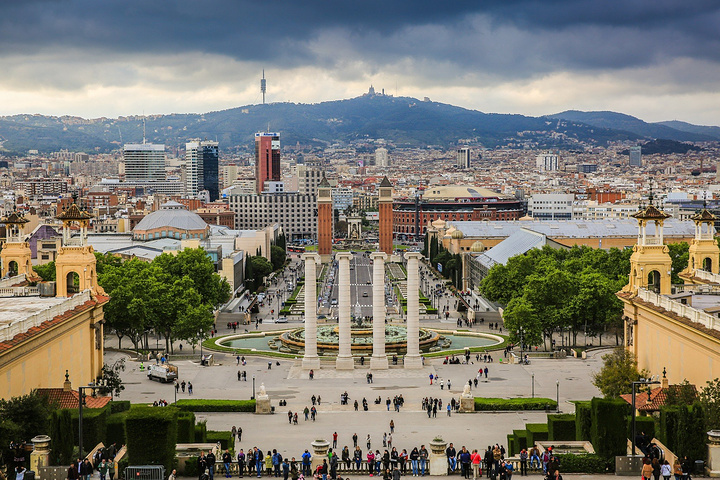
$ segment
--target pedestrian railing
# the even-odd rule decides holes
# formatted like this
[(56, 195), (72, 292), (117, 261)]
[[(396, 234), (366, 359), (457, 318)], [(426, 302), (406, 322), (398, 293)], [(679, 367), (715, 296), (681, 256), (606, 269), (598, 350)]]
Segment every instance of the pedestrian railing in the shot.
[[(367, 460), (362, 460), (359, 465), (353, 460), (348, 463), (344, 461), (339, 461), (337, 469), (338, 473), (349, 474), (370, 474), (370, 465)], [(239, 476), (240, 474), (237, 461), (229, 463), (229, 474)], [(215, 463), (215, 474), (226, 474), (225, 464), (221, 462)], [(402, 464), (400, 467), (401, 472), (412, 473), (412, 466), (410, 461), (406, 461), (403, 469)], [(425, 474), (429, 474), (429, 461), (427, 461), (425, 467)], [(297, 461), (297, 469), (302, 472), (302, 463)], [(243, 474), (248, 474), (247, 462), (245, 464)], [(377, 467), (375, 462), (372, 463), (373, 472), (377, 471)], [(384, 465), (380, 462), (380, 472), (382, 473), (384, 469)], [(391, 463), (389, 468), (394, 470), (395, 464)], [(267, 471), (263, 463), (263, 473)], [(257, 475), (257, 471), (253, 469), (253, 473)], [(127, 480), (132, 480), (129, 476)], [(282, 473), (282, 464), (280, 468)]]
[(147, 465), (143, 466), (126, 466), (124, 479), (128, 480), (165, 480), (165, 468), (161, 465)]

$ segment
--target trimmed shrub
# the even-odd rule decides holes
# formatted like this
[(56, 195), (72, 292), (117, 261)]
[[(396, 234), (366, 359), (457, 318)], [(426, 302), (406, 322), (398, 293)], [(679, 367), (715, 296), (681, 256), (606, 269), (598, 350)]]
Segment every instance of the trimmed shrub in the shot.
[(593, 398), (591, 402), (592, 413), (591, 442), (597, 454), (606, 458), (611, 458), (617, 456), (625, 455), (627, 450), (627, 434), (625, 417), (629, 414), (630, 407), (624, 400), (618, 399)]
[(131, 401), (112, 401), (109, 403), (110, 409), (110, 414), (120, 413), (131, 409)]
[(534, 445), (542, 441), (548, 440), (548, 425), (544, 423), (540, 423), (536, 424), (526, 424), (527, 440), (528, 445)]
[(197, 478), (199, 476), (199, 472), (198, 457), (194, 456), (195, 457), (188, 457), (186, 461), (185, 468), (183, 475), (187, 477), (193, 477)]
[(475, 397), (475, 411), (502, 411), (525, 410), (544, 410), (557, 408), (557, 401), (547, 398), (514, 398), (512, 399)]
[(125, 477), (125, 470), (129, 465), (129, 460), (127, 456), (124, 456), (118, 463), (118, 474), (120, 478), (124, 479)]
[(222, 452), (223, 451), (229, 448), (231, 455), (234, 455), (234, 444), (231, 433), (226, 431), (207, 431), (206, 443), (215, 443), (220, 442)]
[(108, 446), (115, 442), (119, 446), (127, 444), (126, 428), (125, 423), (128, 414), (126, 410), (122, 412), (108, 415), (107, 420), (106, 438), (105, 445)]
[(176, 444), (178, 411), (174, 408), (155, 408), (149, 407), (142, 409), (132, 409), (127, 415), (126, 425), (128, 456), (130, 463), (134, 465), (156, 465), (160, 464), (165, 466), (166, 471), (171, 471), (174, 463)]
[(691, 461), (698, 460), (705, 460), (707, 452), (706, 439), (706, 432), (702, 407), (699, 403), (688, 406), (681, 406), (680, 411), (678, 428), (676, 432), (676, 440), (677, 450), (673, 451), (687, 456)]
[(72, 416), (69, 409), (59, 409), (53, 411), (50, 418), (51, 454), (50, 460), (52, 465), (57, 465), (62, 466), (69, 465), (72, 460), (74, 445), (73, 433)]
[(199, 422), (195, 425), (195, 443), (205, 443), (207, 440), (207, 420)]
[(507, 451), (507, 455), (511, 457), (516, 455), (519, 451), (516, 446), (516, 438), (514, 434), (507, 434), (507, 443), (508, 447)]
[(193, 399), (183, 399), (177, 401), (176, 405), (181, 411), (200, 412), (255, 412), (255, 400), (215, 400)]
[(195, 416), (193, 412), (182, 411), (178, 414), (177, 431), (177, 443), (195, 443)]
[(592, 423), (591, 408), (591, 401), (579, 401), (575, 402), (576, 412), (576, 431), (575, 436), (576, 440), (589, 441), (591, 438), (591, 427)]
[(528, 449), (528, 445), (527, 430), (512, 430), (516, 440), (517, 449), (518, 453), (523, 449)]
[(669, 449), (673, 452), (678, 452), (677, 437), (677, 433), (679, 429), (680, 419), (680, 411), (681, 407), (673, 406), (662, 406), (660, 409), (660, 417), (659, 426), (657, 434), (657, 438)]
[(574, 414), (547, 414), (548, 424), (548, 440), (553, 441), (563, 440), (568, 441), (574, 441), (576, 438), (576, 418)]
[[(106, 425), (109, 408), (105, 407), (100, 409), (83, 408), (83, 448), (86, 452), (94, 448), (97, 444), (106, 440)], [(74, 445), (79, 445), (78, 426), (79, 428), (79, 412), (73, 408), (71, 411), (73, 427), (73, 433)]]
[[(651, 438), (653, 438), (656, 436), (655, 425), (655, 418), (648, 416), (637, 416), (635, 420), (636, 422), (636, 434), (643, 432)], [(632, 439), (632, 414), (627, 419), (627, 432), (626, 434), (628, 439)]]
[(606, 459), (599, 455), (595, 454), (557, 454), (560, 465), (560, 470), (564, 473), (584, 473), (588, 474), (609, 473), (613, 473), (615, 464), (614, 459)]

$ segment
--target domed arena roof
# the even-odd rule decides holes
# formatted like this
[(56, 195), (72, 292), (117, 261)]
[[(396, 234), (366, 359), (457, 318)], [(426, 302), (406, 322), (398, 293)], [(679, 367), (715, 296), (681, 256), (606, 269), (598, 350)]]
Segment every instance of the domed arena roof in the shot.
[(162, 229), (172, 228), (185, 231), (191, 231), (206, 230), (208, 227), (207, 223), (196, 213), (188, 211), (185, 206), (177, 202), (169, 201), (161, 206), (159, 210), (151, 213), (143, 218), (134, 228), (133, 232), (157, 230)]

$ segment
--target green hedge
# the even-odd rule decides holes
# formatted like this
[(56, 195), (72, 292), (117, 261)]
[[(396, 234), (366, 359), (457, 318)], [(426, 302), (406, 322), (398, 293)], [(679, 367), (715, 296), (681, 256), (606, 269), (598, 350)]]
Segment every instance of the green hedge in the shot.
[(508, 446), (507, 451), (507, 455), (510, 457), (514, 456), (519, 453), (519, 451), (516, 445), (516, 440), (517, 442), (516, 436), (513, 434), (507, 434), (507, 444)]
[(176, 446), (178, 409), (169, 407), (149, 407), (142, 409), (131, 409), (127, 415), (126, 425), (128, 456), (130, 464), (137, 465), (155, 465), (160, 464), (165, 466), (166, 471), (171, 471), (174, 463)]
[(207, 421), (206, 420), (199, 422), (195, 425), (195, 443), (205, 443), (207, 440)]
[(110, 409), (110, 414), (120, 413), (131, 409), (131, 401), (112, 401), (109, 403)]
[(630, 413), (631, 406), (623, 400), (615, 399), (593, 398), (591, 402), (592, 411), (591, 442), (597, 454), (605, 458), (610, 458), (625, 455), (627, 450), (627, 434), (625, 417)]
[(502, 411), (525, 410), (539, 410), (554, 409), (558, 407), (556, 401), (548, 398), (515, 398), (511, 399), (475, 397), (475, 411)]
[(177, 433), (177, 443), (195, 443), (195, 415), (193, 412), (183, 411), (178, 414)]
[[(106, 440), (106, 425), (109, 408), (105, 407), (100, 409), (83, 408), (83, 449), (87, 452), (94, 448), (97, 444)], [(78, 410), (72, 409), (73, 435), (74, 444), (79, 446), (78, 425), (78, 420), (79, 414)]]
[(127, 438), (126, 431), (126, 425), (125, 425), (128, 413), (126, 410), (121, 412), (112, 414), (107, 417), (106, 428), (106, 438), (105, 445), (108, 446), (115, 442), (119, 449), (119, 447), (127, 443), (126, 438)]
[(576, 438), (576, 418), (574, 414), (547, 414), (548, 424), (548, 440), (553, 441), (563, 440), (564, 441), (574, 441)]
[(255, 400), (215, 400), (193, 399), (183, 399), (177, 401), (176, 405), (181, 411), (202, 412), (255, 412)]
[(71, 413), (69, 409), (57, 409), (52, 412), (50, 419), (51, 453), (50, 461), (52, 465), (58, 465), (62, 466), (69, 465), (72, 460), (74, 447), (73, 430), (73, 422)]
[(192, 457), (188, 457), (186, 461), (185, 467), (185, 471), (183, 472), (183, 476), (188, 477), (192, 477), (197, 478), (199, 475), (198, 456), (194, 456)]
[(518, 454), (520, 450), (528, 448), (528, 442), (527, 431), (524, 429), (520, 430), (513, 430), (513, 434), (515, 435), (516, 439), (516, 443), (518, 450)]
[[(656, 437), (655, 421), (654, 417), (646, 416), (636, 416), (636, 434), (643, 432), (651, 438)], [(626, 434), (628, 439), (632, 439), (632, 415), (628, 416), (626, 421), (627, 427)]]
[(587, 441), (591, 440), (592, 410), (590, 401), (579, 401), (575, 402), (576, 414), (576, 429), (575, 438), (579, 441)]
[(706, 429), (704, 428), (702, 408), (699, 402), (689, 406), (685, 405), (679, 406), (665, 406), (660, 408), (660, 418), (657, 436), (664, 445), (673, 452), (679, 455), (687, 455), (689, 460), (705, 460), (707, 451), (705, 444), (706, 440)]
[(610, 459), (606, 459), (599, 455), (595, 454), (557, 454), (560, 465), (560, 471), (563, 473), (580, 473), (589, 474), (610, 473), (614, 472), (615, 463), (614, 458)]
[(545, 423), (539, 423), (535, 424), (526, 424), (527, 440), (527, 445), (535, 445), (539, 442), (543, 441), (548, 440), (548, 425)]
[(223, 452), (227, 449), (232, 450), (231, 455), (234, 451), (234, 443), (232, 439), (232, 433), (225, 431), (207, 431), (206, 443), (215, 443), (220, 442), (221, 448)]

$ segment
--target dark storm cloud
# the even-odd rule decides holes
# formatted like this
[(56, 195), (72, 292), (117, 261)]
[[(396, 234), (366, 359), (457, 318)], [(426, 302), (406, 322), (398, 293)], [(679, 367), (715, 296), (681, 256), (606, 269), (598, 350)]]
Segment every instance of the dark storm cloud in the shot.
[[(717, 1), (693, 0), (600, 1), (523, 1), (517, 0), (440, 2), (423, 0), (313, 1), (286, 0), (258, 2), (227, 0), (55, 0), (1, 0), (0, 5), (0, 55), (37, 53), (52, 48), (71, 48), (100, 54), (127, 53), (173, 54), (194, 51), (225, 55), (241, 61), (266, 60), (280, 68), (341, 62), (351, 55), (371, 64), (375, 60), (391, 61), (407, 57), (431, 61), (449, 61), (471, 69), (494, 68), (503, 76), (523, 76), (531, 72), (567, 69), (619, 68), (648, 65), (680, 57), (697, 58), (714, 62), (720, 60), (720, 5)], [(336, 60), (326, 49), (322, 59), (311, 45), (329, 32), (345, 45), (337, 50)], [(434, 36), (433, 27), (445, 32)]]

